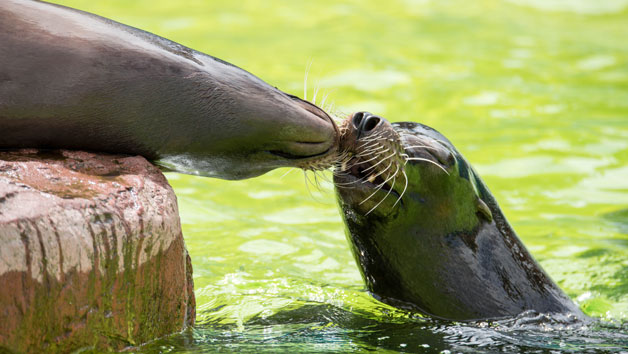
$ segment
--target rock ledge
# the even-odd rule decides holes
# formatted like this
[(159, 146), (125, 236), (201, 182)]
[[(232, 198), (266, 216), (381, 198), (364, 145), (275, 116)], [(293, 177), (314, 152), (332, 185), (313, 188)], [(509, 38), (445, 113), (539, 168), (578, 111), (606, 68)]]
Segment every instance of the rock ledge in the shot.
[(79, 348), (118, 349), (139, 344), (164, 335), (180, 331), (194, 322), (195, 310), (191, 263), (183, 240), (175, 194), (162, 173), (143, 158), (69, 151), (20, 150), (0, 153), (0, 347), (18, 352), (71, 351)]

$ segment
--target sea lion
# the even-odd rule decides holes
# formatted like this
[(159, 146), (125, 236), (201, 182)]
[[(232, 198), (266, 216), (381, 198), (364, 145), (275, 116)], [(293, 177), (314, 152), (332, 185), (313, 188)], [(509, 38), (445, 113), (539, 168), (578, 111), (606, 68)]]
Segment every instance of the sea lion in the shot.
[(397, 307), (410, 309), (440, 319), (462, 321), (488, 320), (508, 318), (529, 311), (586, 318), (579, 309), (550, 278), (528, 252), (506, 219), (496, 201), (480, 177), (446, 137), (435, 130), (422, 124), (409, 122), (391, 124), (384, 119), (366, 112), (358, 112), (339, 126), (342, 135), (339, 149), (343, 154), (334, 176), (338, 200), (346, 226), (346, 234), (368, 289), (379, 300)]
[(329, 116), (315, 105), (283, 92), (236, 66), (155, 35), (102, 17), (66, 7), (37, 1), (3, 0), (0, 4), (0, 149), (21, 148), (59, 148), (142, 155), (160, 165), (175, 171), (229, 179), (241, 179), (259, 175), (277, 167), (292, 166), (310, 169), (326, 168), (334, 155), (338, 131)]

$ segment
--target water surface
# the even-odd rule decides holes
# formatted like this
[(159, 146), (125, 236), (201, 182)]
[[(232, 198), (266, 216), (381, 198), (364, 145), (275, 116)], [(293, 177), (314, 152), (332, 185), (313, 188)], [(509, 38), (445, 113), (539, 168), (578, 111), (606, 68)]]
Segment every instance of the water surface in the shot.
[(311, 184), (308, 191), (301, 171), (278, 170), (252, 180), (232, 182), (174, 174), (167, 175), (178, 196), (184, 235), (193, 260), (198, 312), (196, 328), (142, 347), (140, 352), (345, 352), (349, 351), (458, 352), (538, 352), (602, 350), (617, 351), (628, 346), (628, 330), (620, 324), (628, 319), (628, 40), (628, 0), (593, 1), (527, 0), (445, 1), (415, 0), (319, 2), (273, 1), (106, 1), (69, 0), (61, 2), (142, 28), (239, 65), (281, 89), (303, 96), (303, 76), (310, 62), (307, 96), (311, 100), (318, 86), (317, 102), (325, 95), (338, 116), (365, 109), (394, 121), (417, 121), (434, 127), (448, 137), (476, 168), (494, 194), (520, 237), (555, 281), (588, 313), (603, 320), (603, 324), (582, 328), (512, 326), (500, 327), (435, 323), (379, 303), (368, 295), (349, 249), (330, 185), (321, 180), (320, 192)]

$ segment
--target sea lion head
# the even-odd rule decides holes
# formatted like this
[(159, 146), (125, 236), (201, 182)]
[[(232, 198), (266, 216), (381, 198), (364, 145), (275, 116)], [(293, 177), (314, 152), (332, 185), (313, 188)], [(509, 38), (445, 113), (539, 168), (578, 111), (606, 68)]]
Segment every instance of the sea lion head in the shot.
[(42, 2), (0, 1), (0, 118), (0, 149), (33, 148), (83, 150), (142, 156), (167, 170), (226, 179), (242, 179), (257, 176), (279, 167), (298, 167), (306, 169), (326, 169), (334, 158), (338, 134), (335, 124), (325, 112), (313, 104), (284, 92), (239, 67), (158, 36), (97, 16), (65, 7)]
[[(408, 212), (416, 216), (440, 214), (440, 222), (454, 225), (460, 216), (450, 208), (456, 206), (459, 211), (463, 205), (468, 204), (470, 210), (477, 210), (476, 206), (480, 201), (477, 178), (472, 168), (446, 137), (432, 128), (416, 123), (408, 122), (392, 124), (385, 119), (367, 112), (357, 112), (340, 125), (339, 159), (334, 174), (334, 180), (342, 206), (351, 209), (356, 216), (376, 218), (399, 218)], [(481, 214), (491, 213), (482, 205)], [(475, 211), (468, 216), (476, 215)]]
[(429, 127), (416, 123), (390, 123), (381, 117), (365, 112), (357, 112), (340, 125), (341, 136), (340, 145), (341, 158), (333, 175), (339, 203), (353, 253), (359, 266), (368, 289), (376, 298), (398, 307), (409, 308), (435, 317), (460, 320), (484, 317), (485, 312), (473, 310), (468, 304), (472, 301), (457, 287), (464, 282), (468, 268), (465, 262), (473, 260), (474, 238), (480, 228), (492, 223), (491, 211), (481, 197), (487, 193), (484, 186), (463, 157), (444, 136)]

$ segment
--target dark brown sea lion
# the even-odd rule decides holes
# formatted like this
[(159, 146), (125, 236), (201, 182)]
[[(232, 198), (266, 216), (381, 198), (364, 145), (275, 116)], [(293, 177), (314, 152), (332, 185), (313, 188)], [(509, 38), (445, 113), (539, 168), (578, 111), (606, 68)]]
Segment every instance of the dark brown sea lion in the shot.
[(1, 0), (0, 5), (0, 149), (19, 148), (61, 148), (141, 155), (174, 171), (230, 179), (239, 179), (259, 175), (277, 167), (292, 166), (314, 169), (327, 166), (332, 157), (337, 137), (337, 129), (328, 115), (316, 106), (272, 87), (253, 75), (235, 66), (150, 33), (81, 11), (44, 2), (21, 0)]
[(508, 318), (529, 310), (553, 314), (569, 314), (579, 318), (587, 318), (550, 278), (528, 252), (507, 221), (489, 190), (467, 161), (444, 136), (432, 128), (416, 123), (390, 123), (380, 117), (360, 111), (341, 126), (343, 161), (336, 170), (334, 180), (340, 205), (353, 252), (369, 291), (380, 300), (397, 307), (407, 308), (441, 319), (465, 321)]

